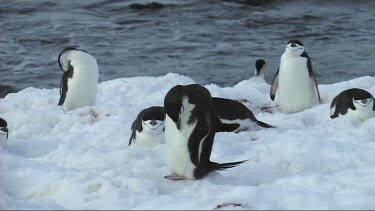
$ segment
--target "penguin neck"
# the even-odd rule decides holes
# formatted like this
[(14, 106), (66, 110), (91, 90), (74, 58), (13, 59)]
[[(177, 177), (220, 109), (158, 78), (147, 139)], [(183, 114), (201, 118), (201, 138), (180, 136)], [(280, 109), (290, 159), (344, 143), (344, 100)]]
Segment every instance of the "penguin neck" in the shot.
[(293, 52), (289, 50), (287, 50), (283, 53), (282, 57), (290, 59), (294, 59), (302, 57), (300, 56), (302, 55), (296, 52)]
[(254, 75), (255, 77), (264, 78), (264, 68), (261, 68), (258, 72), (257, 68), (254, 73)]

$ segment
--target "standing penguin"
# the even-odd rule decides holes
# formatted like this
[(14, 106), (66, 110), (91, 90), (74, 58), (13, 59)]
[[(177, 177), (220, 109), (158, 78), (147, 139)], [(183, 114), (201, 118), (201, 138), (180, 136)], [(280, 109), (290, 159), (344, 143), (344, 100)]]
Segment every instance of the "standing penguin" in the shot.
[(274, 100), (278, 88), (279, 103), (284, 112), (291, 113), (299, 112), (312, 107), (317, 102), (321, 102), (317, 82), (312, 67), (311, 61), (304, 48), (303, 44), (298, 40), (290, 40), (287, 45), (285, 50), (280, 59), (280, 65), (278, 70), (274, 77), (270, 92), (271, 99)]
[(0, 146), (4, 144), (6, 143), (4, 142), (8, 139), (8, 135), (9, 131), (7, 127), (7, 122), (2, 118), (0, 118)]
[(135, 145), (143, 147), (151, 147), (164, 142), (165, 138), (164, 133), (164, 126), (165, 112), (163, 107), (159, 106), (152, 106), (141, 111), (131, 126), (132, 132), (131, 136), (129, 140), (129, 146), (133, 142)]
[(368, 92), (362, 89), (356, 88), (352, 88), (342, 92), (333, 99), (330, 108), (331, 118), (335, 118), (340, 115), (345, 115), (351, 118), (361, 120), (363, 121), (367, 119), (375, 116), (375, 100), (373, 96)]
[(237, 133), (243, 131), (251, 130), (257, 128), (271, 128), (276, 127), (261, 121), (257, 120), (251, 110), (241, 103), (237, 101), (228, 99), (213, 97), (213, 102), (219, 118), (219, 122), (217, 128), (217, 132), (233, 132)]
[(212, 172), (216, 170), (222, 170), (234, 167), (246, 161), (243, 161), (221, 164), (210, 161), (210, 157), (217, 125), (218, 117), (212, 99), (210, 92), (204, 87), (197, 84), (185, 85), (187, 86), (178, 85), (172, 88), (166, 95), (164, 101), (164, 106), (166, 114), (165, 127), (165, 139), (167, 150), (167, 164), (172, 174), (164, 177), (173, 180), (190, 179), (200, 179)]
[(82, 50), (79, 50), (75, 48), (66, 48), (58, 55), (58, 60), (60, 67), (64, 73), (63, 74), (60, 87), (60, 99), (58, 104), (59, 106), (63, 105), (64, 112), (65, 111), (73, 110), (82, 107), (89, 106), (94, 104), (96, 100), (99, 74), (98, 67), (96, 60), (93, 56)]
[(255, 68), (254, 77), (259, 77), (261, 79), (265, 80), (264, 75), (265, 66), (266, 62), (262, 59), (257, 59), (255, 64)]

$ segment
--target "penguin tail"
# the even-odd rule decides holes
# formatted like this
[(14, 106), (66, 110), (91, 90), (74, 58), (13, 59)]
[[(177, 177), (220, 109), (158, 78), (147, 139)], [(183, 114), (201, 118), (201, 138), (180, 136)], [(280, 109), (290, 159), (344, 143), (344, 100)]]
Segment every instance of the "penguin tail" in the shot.
[(227, 163), (219, 163), (211, 162), (211, 166), (212, 170), (216, 170), (221, 171), (231, 168), (235, 167), (249, 160), (244, 160), (240, 161)]
[(256, 124), (256, 126), (264, 128), (276, 128), (276, 126), (272, 125), (269, 124), (261, 121), (257, 121)]
[(223, 171), (227, 169), (235, 167), (249, 160), (244, 160), (242, 161), (233, 162), (227, 163), (218, 163), (209, 161), (208, 165), (208, 169), (207, 166), (199, 166), (195, 169), (194, 174), (195, 179), (200, 179), (204, 177), (209, 174), (209, 173), (217, 170), (219, 171)]

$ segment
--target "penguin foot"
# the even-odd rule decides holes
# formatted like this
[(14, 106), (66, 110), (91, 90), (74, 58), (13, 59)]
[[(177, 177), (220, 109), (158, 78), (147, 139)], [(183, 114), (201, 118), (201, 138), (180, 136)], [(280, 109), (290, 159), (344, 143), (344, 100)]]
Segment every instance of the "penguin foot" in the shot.
[(173, 174), (171, 175), (164, 176), (165, 179), (174, 180), (175, 181), (184, 180), (187, 178), (184, 176), (176, 174)]

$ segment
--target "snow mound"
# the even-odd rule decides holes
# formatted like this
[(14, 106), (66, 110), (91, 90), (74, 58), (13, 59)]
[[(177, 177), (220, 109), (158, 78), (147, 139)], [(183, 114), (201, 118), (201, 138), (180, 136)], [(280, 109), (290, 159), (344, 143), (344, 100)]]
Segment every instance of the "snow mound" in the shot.
[(218, 162), (227, 162), (249, 159), (247, 163), (224, 172), (216, 172), (201, 180), (195, 181), (169, 181), (162, 177), (170, 173), (166, 167), (165, 148), (163, 144), (151, 148), (127, 147), (131, 124), (142, 109), (156, 105), (163, 105), (164, 96), (173, 85), (195, 83), (191, 78), (171, 73), (161, 77), (142, 77), (117, 79), (100, 83), (96, 105), (64, 113), (61, 107), (57, 106), (59, 95), (59, 89), (38, 89), (30, 87), (19, 92), (10, 94), (0, 101), (0, 116), (7, 120), (10, 131), (8, 142), (0, 152), (2, 190), (0, 204), (0, 208), (13, 209), (216, 209), (375, 209), (375, 117), (360, 123), (343, 117), (330, 119), (329, 108), (332, 99), (343, 90), (355, 87), (362, 88), (375, 95), (375, 77), (363, 77), (334, 84), (319, 85), (323, 103), (299, 113), (285, 115), (269, 97), (270, 85), (252, 80), (244, 80), (232, 87), (220, 87), (214, 84), (206, 85), (213, 96), (242, 100), (254, 113), (259, 120), (279, 126), (273, 129), (267, 129), (238, 133), (216, 133), (211, 160)]

